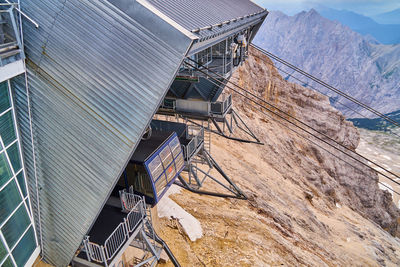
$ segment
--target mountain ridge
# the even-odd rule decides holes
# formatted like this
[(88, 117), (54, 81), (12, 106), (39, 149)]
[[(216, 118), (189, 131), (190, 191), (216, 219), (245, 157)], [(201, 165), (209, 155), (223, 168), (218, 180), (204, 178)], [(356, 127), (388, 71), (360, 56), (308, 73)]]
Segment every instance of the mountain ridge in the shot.
[[(321, 16), (314, 8), (309, 11), (299, 13), (294, 16), (288, 16), (280, 12), (272, 11), (254, 41), (255, 44), (278, 56), (333, 86), (341, 90), (362, 102), (373, 107), (382, 113), (389, 113), (400, 109), (400, 45), (388, 45), (374, 44), (360, 34), (353, 31), (348, 27), (336, 21), (332, 21)], [(373, 117), (370, 113), (323, 88), (311, 82), (309, 84), (324, 93), (336, 98), (352, 109), (347, 109), (337, 103), (336, 107), (350, 117), (358, 117), (360, 112), (363, 116)], [(291, 70), (287, 70), (295, 77), (303, 78)]]
[(387, 12), (383, 13), (373, 16), (374, 20), (375, 20), (380, 23), (385, 24), (400, 24), (400, 8)]
[(377, 22), (373, 19), (369, 17), (362, 15), (352, 11), (344, 10), (338, 10), (330, 8), (324, 7), (318, 7), (316, 9), (320, 15), (331, 20), (335, 20), (349, 27), (353, 30), (365, 36), (370, 35), (379, 42), (383, 44), (400, 44), (400, 24), (381, 24)]

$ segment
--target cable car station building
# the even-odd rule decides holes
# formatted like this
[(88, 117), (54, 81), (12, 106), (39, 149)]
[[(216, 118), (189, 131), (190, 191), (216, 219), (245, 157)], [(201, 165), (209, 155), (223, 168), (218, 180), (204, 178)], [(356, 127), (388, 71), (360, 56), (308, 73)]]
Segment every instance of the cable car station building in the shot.
[[(211, 156), (208, 134), (212, 131), (237, 141), (233, 136), (232, 122), (241, 123), (233, 108), (232, 98), (224, 93), (224, 82), (246, 58), (248, 46), (268, 14), (266, 10), (247, 0), (194, 0), (190, 1), (132, 0), (22, 0), (16, 1), (0, 0), (0, 262), (0, 266), (30, 266), (39, 258), (53, 266), (121, 266), (122, 256), (128, 247), (135, 247), (143, 252), (136, 266), (154, 266), (160, 258), (161, 251), (165, 250), (175, 265), (180, 266), (165, 242), (159, 238), (153, 229), (150, 208), (156, 206), (171, 185), (176, 183), (194, 192), (218, 195), (201, 189), (205, 178), (216, 179), (200, 168), (198, 164), (217, 169), (229, 186), (225, 187), (236, 197), (246, 198)], [(258, 141), (248, 128), (253, 143)], [(221, 130), (226, 126), (230, 134)]]

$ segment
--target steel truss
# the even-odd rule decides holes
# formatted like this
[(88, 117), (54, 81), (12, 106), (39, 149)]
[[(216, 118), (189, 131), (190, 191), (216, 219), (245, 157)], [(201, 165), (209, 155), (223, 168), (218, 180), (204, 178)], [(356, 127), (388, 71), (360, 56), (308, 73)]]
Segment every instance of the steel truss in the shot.
[[(237, 112), (232, 108), (224, 116), (218, 117), (210, 117), (204, 118), (211, 122), (215, 129), (211, 126), (205, 127), (205, 130), (211, 132), (227, 139), (244, 143), (250, 143), (260, 145), (265, 145), (260, 140), (254, 133), (247, 125)], [(185, 115), (178, 115), (187, 121), (198, 126), (203, 126), (203, 125), (189, 118), (185, 117)], [(243, 133), (249, 138), (243, 138), (235, 136), (235, 132), (238, 128), (242, 134)], [(198, 116), (195, 120), (201, 120)]]
[[(208, 195), (218, 197), (230, 198), (243, 199), (247, 199), (247, 197), (244, 193), (225, 173), (210, 154), (208, 151), (203, 148), (199, 152), (190, 162), (187, 162), (187, 166), (185, 170), (188, 174), (188, 178), (186, 179), (180, 175), (178, 177), (179, 181), (176, 181), (176, 184), (192, 192), (204, 195)], [(203, 190), (201, 189), (208, 178), (217, 184), (226, 191), (226, 193), (222, 193)], [(214, 169), (218, 172), (220, 177), (219, 179), (210, 174), (213, 169)]]

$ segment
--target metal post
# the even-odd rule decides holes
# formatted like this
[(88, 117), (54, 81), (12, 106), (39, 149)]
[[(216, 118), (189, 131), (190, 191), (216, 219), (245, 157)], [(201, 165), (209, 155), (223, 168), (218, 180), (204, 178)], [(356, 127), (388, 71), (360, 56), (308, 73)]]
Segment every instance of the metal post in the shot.
[(89, 262), (91, 262), (91, 258), (89, 249), (88, 244), (89, 240), (88, 242), (89, 237), (87, 235), (83, 241), (84, 246), (87, 258)]
[(22, 58), (24, 58), (24, 54), (22, 44), (21, 38), (19, 34), (18, 25), (17, 27), (16, 19), (14, 15), (14, 6), (11, 6), (13, 7), (8, 10), (12, 24), (14, 30), (15, 36), (18, 46), (21, 51), (20, 53), (21, 53)]
[(124, 225), (123, 223), (124, 227), (125, 235), (127, 238), (128, 240), (129, 238), (129, 217), (128, 219), (124, 218)]
[(129, 186), (127, 174), (127, 173), (125, 169), (123, 176), (124, 174), (124, 180), (126, 189), (128, 189)]
[(104, 246), (100, 246), (100, 248), (102, 259), (105, 265), (105, 267), (108, 267), (108, 261), (106, 257), (106, 253), (107, 253), (105, 250)]

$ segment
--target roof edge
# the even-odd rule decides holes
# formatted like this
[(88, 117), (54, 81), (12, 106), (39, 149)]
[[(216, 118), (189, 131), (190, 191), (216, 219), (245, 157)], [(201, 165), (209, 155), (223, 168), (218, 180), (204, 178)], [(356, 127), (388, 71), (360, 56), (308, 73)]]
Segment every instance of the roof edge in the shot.
[(188, 37), (193, 40), (197, 40), (200, 38), (194, 34), (180, 25), (176, 22), (170, 18), (160, 11), (150, 3), (146, 0), (135, 0), (143, 6), (148, 9), (155, 14), (165, 21), (178, 30), (184, 34)]

